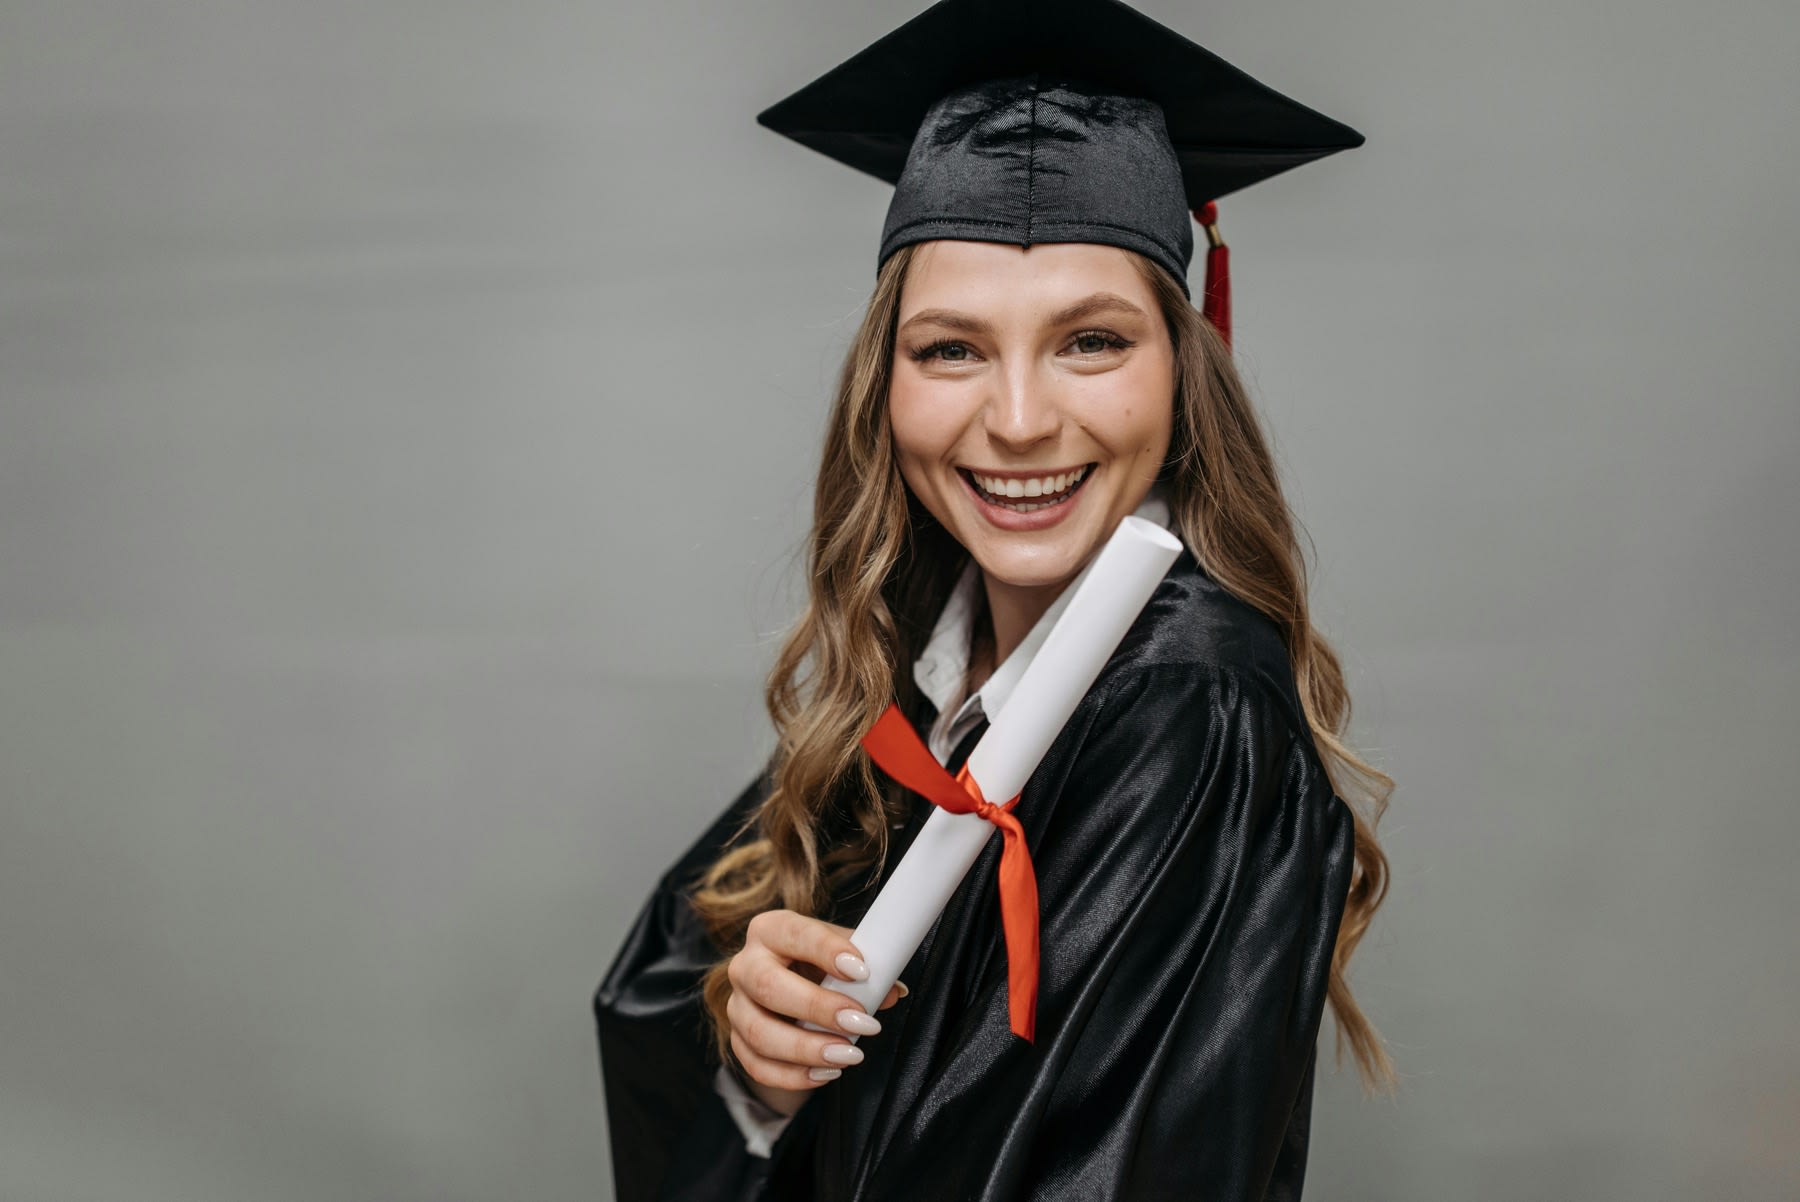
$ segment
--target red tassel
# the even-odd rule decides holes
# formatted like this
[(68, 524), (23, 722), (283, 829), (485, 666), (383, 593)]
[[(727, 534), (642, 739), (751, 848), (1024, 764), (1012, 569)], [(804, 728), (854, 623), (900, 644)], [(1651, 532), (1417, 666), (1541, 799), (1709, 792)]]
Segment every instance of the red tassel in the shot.
[(1202, 209), (1192, 211), (1194, 216), (1205, 228), (1210, 243), (1207, 255), (1202, 312), (1219, 333), (1228, 347), (1231, 341), (1231, 309), (1228, 247), (1224, 244), (1217, 225), (1217, 203), (1209, 200)]

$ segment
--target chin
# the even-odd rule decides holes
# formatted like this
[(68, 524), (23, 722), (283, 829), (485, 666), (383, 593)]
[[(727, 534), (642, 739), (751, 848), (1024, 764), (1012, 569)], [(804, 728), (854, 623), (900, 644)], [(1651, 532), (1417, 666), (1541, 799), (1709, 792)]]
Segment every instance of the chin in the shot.
[(1085, 562), (1082, 556), (1072, 551), (996, 546), (991, 542), (972, 548), (971, 554), (983, 572), (989, 579), (1017, 588), (1041, 588), (1065, 584), (1077, 575)]

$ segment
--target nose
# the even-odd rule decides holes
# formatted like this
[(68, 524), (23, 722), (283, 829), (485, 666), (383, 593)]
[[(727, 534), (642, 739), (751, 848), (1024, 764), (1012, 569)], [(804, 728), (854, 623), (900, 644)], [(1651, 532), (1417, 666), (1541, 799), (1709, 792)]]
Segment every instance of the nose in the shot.
[(1046, 440), (1054, 438), (1062, 426), (1062, 413), (1052, 383), (1028, 366), (1019, 365), (994, 374), (994, 391), (986, 400), (983, 425), (992, 441), (1012, 453), (1024, 453)]

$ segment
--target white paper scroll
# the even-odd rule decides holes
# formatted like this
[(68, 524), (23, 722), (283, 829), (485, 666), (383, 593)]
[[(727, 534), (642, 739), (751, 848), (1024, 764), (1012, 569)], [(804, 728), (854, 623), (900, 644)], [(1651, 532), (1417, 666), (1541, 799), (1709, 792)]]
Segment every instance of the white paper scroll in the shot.
[[(1057, 602), (1062, 611), (1005, 704), (970, 755), (967, 765), (983, 796), (998, 803), (1018, 795), (1181, 550), (1181, 543), (1168, 529), (1130, 515)], [(998, 829), (980, 817), (935, 808), (851, 936), (870, 970), (868, 980), (848, 983), (827, 976), (822, 984), (859, 1002), (873, 1015), (991, 836), (999, 837)], [(1029, 640), (1018, 650), (1030, 654)], [(828, 1030), (805, 1022), (807, 1029)]]

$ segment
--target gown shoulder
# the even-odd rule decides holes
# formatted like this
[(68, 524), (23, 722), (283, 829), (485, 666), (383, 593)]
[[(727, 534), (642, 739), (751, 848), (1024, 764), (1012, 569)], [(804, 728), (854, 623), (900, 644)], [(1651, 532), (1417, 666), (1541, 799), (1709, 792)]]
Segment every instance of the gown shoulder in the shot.
[(1210, 669), (1256, 682), (1279, 702), (1301, 731), (1307, 729), (1289, 658), (1279, 629), (1269, 617), (1216, 582), (1189, 550), (1182, 550), (1103, 671), (1094, 691), (1100, 694), (1123, 678), (1156, 666)]

